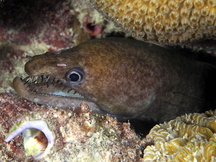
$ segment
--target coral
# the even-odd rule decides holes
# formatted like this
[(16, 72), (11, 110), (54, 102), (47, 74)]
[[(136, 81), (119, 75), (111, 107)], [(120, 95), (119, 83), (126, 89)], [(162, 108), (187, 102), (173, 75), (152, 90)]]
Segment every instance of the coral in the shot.
[(76, 14), (78, 19), (81, 26), (80, 27), (84, 29), (84, 30), (97, 38), (100, 38), (105, 37), (111, 33), (114, 33), (121, 32), (121, 28), (120, 27), (116, 27), (113, 22), (108, 20), (96, 10), (93, 7), (88, 1), (84, 0), (71, 0), (71, 6), (69, 7), (73, 8)]
[(154, 126), (150, 131), (149, 135), (154, 141), (154, 145), (148, 146), (144, 151), (144, 161), (204, 161), (215, 161), (216, 159), (216, 110), (214, 111), (208, 111), (205, 113), (192, 113), (183, 115), (175, 119), (165, 123)]
[[(55, 161), (99, 161), (103, 160), (104, 161), (140, 161), (141, 159), (142, 149), (146, 146), (146, 142), (142, 142), (141, 140), (130, 127), (130, 123), (120, 123), (114, 118), (109, 116), (93, 115), (85, 104), (81, 104), (80, 110), (75, 113), (69, 109), (65, 109), (42, 106), (27, 101), (15, 95), (3, 93), (0, 96), (0, 161), (29, 161), (33, 160), (31, 156), (25, 156), (24, 146), (28, 148), (32, 147), (28, 145), (33, 140), (26, 141), (27, 144), (23, 143), (21, 136), (17, 136), (8, 143), (4, 142), (5, 138), (14, 124), (21, 122), (31, 121), (46, 121), (49, 128), (55, 134), (55, 138), (53, 146), (48, 155), (41, 160), (56, 162)], [(37, 135), (37, 140), (44, 139), (45, 137), (40, 138), (42, 135)], [(30, 155), (32, 150), (28, 150)], [(28, 137), (23, 138), (27, 139)]]
[(132, 32), (133, 37), (142, 37), (146, 40), (161, 43), (166, 43), (170, 45), (180, 43), (192, 42), (203, 39), (216, 37), (216, 26), (215, 22), (216, 18), (216, 4), (215, 0), (90, 0), (96, 8), (108, 18), (115, 22), (117, 26), (121, 27), (127, 32)]

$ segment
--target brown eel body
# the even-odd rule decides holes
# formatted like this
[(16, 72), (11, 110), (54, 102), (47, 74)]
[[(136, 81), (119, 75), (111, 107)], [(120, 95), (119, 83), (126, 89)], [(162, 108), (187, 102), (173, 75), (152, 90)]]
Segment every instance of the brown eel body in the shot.
[[(25, 70), (27, 74), (35, 77), (30, 77), (23, 79), (16, 77), (13, 82), (13, 86), (16, 92), (21, 96), (29, 100), (42, 104), (61, 107), (74, 107), (79, 106), (83, 102), (88, 104), (93, 111), (101, 113), (107, 113), (120, 119), (126, 120), (128, 119), (153, 120), (157, 122), (161, 122), (172, 119), (180, 115), (191, 112), (198, 112), (202, 111), (208, 103), (208, 98), (206, 92), (207, 85), (206, 80), (209, 71), (212, 67), (205, 63), (188, 58), (172, 50), (164, 48), (132, 39), (118, 38), (108, 38), (104, 39), (98, 39), (90, 40), (75, 47), (57, 54), (47, 53), (35, 56), (25, 65)], [(66, 77), (71, 69), (78, 69), (78, 73), (82, 72), (81, 76), (83, 80), (75, 84), (71, 84), (70, 77), (76, 81), (76, 75)], [(71, 97), (69, 95), (65, 97), (51, 94), (55, 91), (69, 93), (73, 90), (73, 94), (81, 93), (81, 96)]]

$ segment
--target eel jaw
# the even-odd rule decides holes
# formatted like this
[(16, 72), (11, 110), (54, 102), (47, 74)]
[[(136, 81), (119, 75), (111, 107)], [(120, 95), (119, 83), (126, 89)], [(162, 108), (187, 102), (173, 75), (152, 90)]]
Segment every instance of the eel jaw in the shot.
[(70, 108), (74, 109), (78, 107), (83, 103), (86, 103), (89, 107), (89, 109), (96, 112), (100, 112), (98, 106), (94, 103), (86, 99), (80, 94), (76, 91), (70, 87), (66, 85), (67, 84), (62, 81), (54, 78), (54, 77), (42, 75), (38, 75), (40, 76), (29, 76), (23, 79), (19, 77), (14, 78), (12, 85), (17, 94), (24, 98), (28, 100), (39, 104), (43, 104), (56, 107), (66, 108)]
[[(39, 95), (53, 95), (69, 97), (76, 98), (84, 98), (84, 96), (83, 96), (65, 83), (61, 80), (51, 76), (42, 75), (39, 75), (35, 76), (29, 76), (23, 79), (24, 78), (20, 78), (20, 81), (22, 81), (24, 85), (26, 90)], [(17, 93), (19, 91), (19, 87), (14, 84), (13, 82), (13, 86)], [(21, 84), (19, 81), (18, 82), (18, 84)], [(14, 80), (15, 82), (15, 79)]]

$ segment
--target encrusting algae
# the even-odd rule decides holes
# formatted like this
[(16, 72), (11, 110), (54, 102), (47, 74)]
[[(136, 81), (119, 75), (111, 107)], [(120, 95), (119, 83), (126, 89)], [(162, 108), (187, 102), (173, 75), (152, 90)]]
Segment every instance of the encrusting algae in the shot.
[(116, 25), (121, 27), (127, 32), (132, 32), (132, 37), (141, 37), (145, 40), (153, 42), (169, 44), (170, 45), (183, 44), (189, 42), (193, 42), (199, 40), (215, 38), (216, 36), (216, 25), (215, 21), (216, 17), (216, 0), (90, 0), (96, 8), (109, 19), (110, 19), (116, 23)]
[(216, 110), (212, 111), (208, 111), (205, 113), (192, 113), (183, 115), (163, 124), (160, 124), (153, 127), (148, 135), (154, 140), (154, 145), (148, 146), (144, 151), (144, 161), (199, 161), (197, 162), (204, 161), (215, 161), (216, 159)]
[[(1, 93), (0, 96), (0, 121), (5, 121), (0, 124), (1, 129), (0, 134), (0, 162), (11, 161), (34, 161), (39, 159), (40, 161), (63, 162), (91, 161), (100, 162), (103, 158), (103, 162), (118, 161), (120, 160), (125, 161), (134, 161), (132, 160), (140, 161), (141, 157), (140, 155), (143, 149), (141, 140), (131, 128), (129, 122), (120, 123), (116, 119), (109, 116), (98, 115), (94, 115), (85, 104), (81, 104), (79, 108), (74, 112), (69, 109), (64, 109), (44, 106), (40, 106), (22, 99), (16, 95)], [(23, 135), (17, 135), (17, 130), (21, 130)], [(26, 126), (30, 129), (23, 130)], [(38, 127), (34, 130), (30, 127)], [(12, 141), (8, 141), (13, 137)], [(40, 159), (41, 155), (45, 155)]]

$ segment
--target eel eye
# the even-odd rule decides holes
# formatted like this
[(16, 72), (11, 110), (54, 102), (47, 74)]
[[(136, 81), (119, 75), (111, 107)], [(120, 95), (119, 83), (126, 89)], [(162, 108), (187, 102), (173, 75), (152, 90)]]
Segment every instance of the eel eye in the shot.
[(69, 70), (68, 70), (65, 75), (65, 80), (71, 84), (73, 85), (77, 85), (82, 83), (85, 79), (85, 74), (83, 70), (79, 68), (73, 68)]

